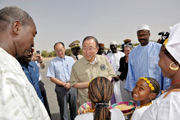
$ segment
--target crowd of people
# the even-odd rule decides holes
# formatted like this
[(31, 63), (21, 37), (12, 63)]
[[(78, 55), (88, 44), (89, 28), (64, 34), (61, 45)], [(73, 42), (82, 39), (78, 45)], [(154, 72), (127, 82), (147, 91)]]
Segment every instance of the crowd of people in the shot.
[[(179, 52), (180, 48), (180, 23), (173, 26), (170, 30), (169, 36), (162, 44), (149, 41), (150, 35), (150, 29), (148, 25), (141, 25), (137, 27), (137, 37), (140, 44), (134, 49), (130, 39), (124, 40), (124, 44), (122, 46), (122, 51), (117, 50), (117, 41), (111, 41), (109, 45), (111, 51), (109, 51), (106, 55), (104, 51), (105, 48), (103, 43), (99, 43), (97, 39), (93, 36), (88, 36), (83, 39), (82, 46), (82, 51), (83, 55), (79, 55), (80, 49), (80, 41), (76, 40), (69, 44), (72, 52), (70, 56), (66, 56), (65, 53), (66, 47), (62, 41), (54, 44), (54, 50), (57, 56), (57, 57), (50, 61), (49, 66), (45, 66), (43, 59), (38, 50), (35, 54), (34, 43), (34, 38), (37, 33), (36, 26), (31, 16), (23, 10), (14, 6), (10, 6), (0, 9), (0, 80), (0, 120), (51, 120), (51, 115), (48, 100), (40, 72), (40, 69), (48, 67), (47, 76), (51, 82), (55, 84), (55, 90), (60, 112), (61, 120), (68, 120), (68, 107), (70, 111), (70, 120), (123, 120), (127, 119), (136, 120), (178, 120), (180, 116), (180, 97), (177, 95), (180, 95), (180, 56)], [(137, 105), (136, 109), (129, 116), (125, 116), (120, 109), (114, 108), (110, 110), (109, 106), (115, 103), (119, 103), (124, 101), (135, 101)], [(78, 115), (78, 107), (91, 101), (91, 109), (85, 114)]]

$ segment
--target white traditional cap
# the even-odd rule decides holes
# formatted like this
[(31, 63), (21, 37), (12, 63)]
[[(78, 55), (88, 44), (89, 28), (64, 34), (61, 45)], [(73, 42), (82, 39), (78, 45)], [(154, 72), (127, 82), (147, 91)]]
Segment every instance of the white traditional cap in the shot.
[(166, 39), (164, 43), (163, 43), (166, 48), (171, 55), (173, 56), (176, 61), (180, 64), (180, 53), (179, 55), (180, 48), (180, 23), (176, 24), (172, 27), (170, 27), (170, 34), (168, 39)]
[(142, 30), (149, 30), (150, 32), (150, 29), (148, 25), (140, 25), (139, 27), (138, 25), (137, 31)]
[(117, 45), (116, 41), (112, 41), (111, 40), (110, 45)]

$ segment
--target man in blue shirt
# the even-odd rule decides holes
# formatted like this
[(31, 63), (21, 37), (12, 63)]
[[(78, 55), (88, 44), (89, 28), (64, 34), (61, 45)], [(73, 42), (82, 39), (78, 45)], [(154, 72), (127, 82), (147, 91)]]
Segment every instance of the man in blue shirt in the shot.
[(32, 46), (31, 49), (27, 52), (26, 52), (24, 56), (17, 58), (17, 59), (21, 65), (23, 70), (27, 77), (29, 81), (33, 86), (38, 96), (44, 104), (43, 98), (41, 94), (40, 88), (39, 85), (39, 70), (37, 64), (35, 62), (31, 61), (34, 49), (33, 48)]
[(138, 27), (137, 32), (137, 36), (140, 43), (140, 45), (139, 45), (131, 51), (129, 55), (128, 68), (128, 72), (126, 80), (125, 87), (127, 90), (132, 91), (136, 84), (136, 83), (140, 77), (151, 77), (155, 79), (159, 82), (161, 89), (161, 90), (165, 90), (170, 86), (171, 82), (171, 80), (162, 76), (161, 68), (159, 67), (158, 63), (159, 59), (159, 55), (161, 44), (149, 41), (150, 34), (150, 30), (148, 25), (142, 25)]
[(54, 47), (57, 57), (53, 59), (50, 63), (48, 68), (47, 77), (49, 77), (51, 81), (52, 82), (56, 84), (55, 93), (56, 91), (58, 103), (60, 108), (61, 120), (68, 120), (68, 116), (67, 103), (69, 103), (69, 104), (71, 119), (72, 120), (76, 117), (77, 113), (77, 90), (76, 88), (72, 88), (69, 83), (72, 66), (74, 63), (75, 62), (73, 58), (65, 55), (65, 48), (64, 43), (60, 42), (56, 43), (55, 43)]

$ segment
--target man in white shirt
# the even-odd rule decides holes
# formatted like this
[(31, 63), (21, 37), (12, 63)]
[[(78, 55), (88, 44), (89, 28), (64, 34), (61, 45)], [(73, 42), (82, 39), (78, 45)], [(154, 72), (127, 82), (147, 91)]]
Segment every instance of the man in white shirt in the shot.
[(35, 90), (28, 80), (21, 67), (19, 63), (15, 58), (16, 57), (20, 57), (27, 53), (34, 44), (34, 38), (37, 33), (35, 24), (33, 20), (30, 15), (23, 10), (17, 7), (11, 6), (0, 9), (0, 14), (0, 59), (0, 96), (0, 119), (3, 120), (50, 120), (48, 115), (43, 104), (36, 94)]
[(111, 52), (107, 54), (107, 55), (110, 60), (116, 74), (116, 77), (114, 77), (114, 90), (115, 100), (114, 100), (114, 96), (112, 97), (113, 99), (111, 101), (112, 103), (121, 102), (122, 102), (122, 97), (120, 89), (120, 83), (119, 79), (120, 73), (118, 70), (120, 66), (119, 62), (122, 56), (123, 58), (125, 54), (123, 52), (117, 51), (117, 45), (116, 41), (112, 41), (111, 43), (110, 41), (110, 46)]

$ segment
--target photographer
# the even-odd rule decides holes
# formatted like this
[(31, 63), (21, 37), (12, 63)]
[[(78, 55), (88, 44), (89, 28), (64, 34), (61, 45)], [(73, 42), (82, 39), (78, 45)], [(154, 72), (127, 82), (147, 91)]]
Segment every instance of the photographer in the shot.
[(47, 111), (50, 117), (51, 117), (51, 115), (48, 102), (45, 88), (44, 87), (44, 83), (42, 81), (42, 77), (40, 71), (40, 69), (44, 69), (45, 67), (45, 65), (43, 61), (43, 57), (41, 55), (39, 50), (37, 50), (36, 53), (33, 54), (32, 61), (34, 61), (37, 65), (39, 69), (39, 84), (42, 96), (44, 100), (44, 104)]
[[(43, 57), (41, 55), (39, 50), (37, 50), (36, 53), (33, 54), (32, 62), (33, 61), (35, 61), (39, 68), (40, 70), (40, 68), (43, 69), (45, 68), (45, 64), (43, 62)], [(42, 78), (41, 74), (39, 77), (40, 81)]]

